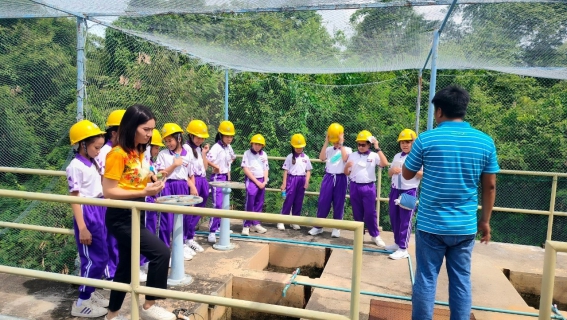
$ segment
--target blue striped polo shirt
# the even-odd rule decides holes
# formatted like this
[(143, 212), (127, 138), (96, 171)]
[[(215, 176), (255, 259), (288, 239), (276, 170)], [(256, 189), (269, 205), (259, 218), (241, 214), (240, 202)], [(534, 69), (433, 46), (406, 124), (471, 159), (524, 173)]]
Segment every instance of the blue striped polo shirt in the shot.
[(467, 122), (449, 121), (444, 121), (436, 128), (420, 134), (415, 141), (405, 163), (407, 169), (416, 172), (423, 166), (423, 173), (417, 218), (417, 229), (425, 232), (442, 235), (468, 235), (477, 233), (477, 221), (478, 189), (482, 173), (494, 174), (500, 170), (497, 160), (496, 150), (493, 139), (485, 133), (473, 128)]

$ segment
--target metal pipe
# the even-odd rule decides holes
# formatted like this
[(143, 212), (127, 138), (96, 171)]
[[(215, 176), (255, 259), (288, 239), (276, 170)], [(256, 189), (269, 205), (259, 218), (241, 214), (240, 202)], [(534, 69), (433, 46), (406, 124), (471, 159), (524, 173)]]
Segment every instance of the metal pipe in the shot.
[(212, 296), (187, 292), (167, 290), (141, 286), (138, 291), (143, 294), (156, 296), (173, 299), (189, 301), (227, 307), (237, 308), (259, 312), (288, 316), (296, 318), (327, 320), (348, 320), (349, 318), (341, 315), (323, 312), (283, 306), (269, 304), (250, 301), (217, 296)]
[[(472, 306), (471, 309), (475, 310), (493, 312), (516, 315), (538, 317), (538, 313), (525, 312), (519, 311), (496, 308), (476, 306)], [(332, 286), (321, 285), (313, 283), (304, 282), (298, 281), (293, 281), (292, 284), (297, 285), (309, 286), (314, 288), (318, 288), (336, 291), (346, 292), (350, 292), (351, 289)], [(400, 300), (407, 301), (412, 301), (412, 298), (408, 296), (395, 295), (375, 292), (367, 291), (360, 291), (360, 294), (371, 296), (387, 298)], [(433, 303), (437, 305), (448, 306), (448, 302), (440, 301), (435, 300)], [(542, 319), (560, 319), (559, 317), (551, 315), (545, 318), (539, 318)], [(550, 311), (552, 308), (546, 308)]]
[(224, 108), (224, 119), (227, 120), (229, 119), (228, 109), (229, 107), (229, 71), (227, 68), (225, 71), (225, 92), (224, 103), (225, 101)]
[(362, 222), (328, 219), (322, 219), (302, 216), (280, 215), (234, 210), (230, 210), (193, 207), (186, 207), (163, 204), (104, 199), (80, 197), (61, 195), (0, 189), (0, 197), (16, 198), (52, 202), (84, 204), (99, 206), (129, 209), (134, 207), (140, 210), (162, 212), (169, 212), (193, 215), (224, 217), (234, 219), (258, 220), (263, 222), (294, 224), (305, 226), (319, 225), (323, 227), (355, 231), (359, 226), (363, 225)]
[[(7, 172), (21, 174), (32, 174), (52, 176), (66, 176), (66, 172), (58, 170), (32, 169), (26, 168), (6, 167), (0, 166), (0, 172)], [(501, 170), (499, 174), (519, 175), (526, 176), (534, 176), (551, 177), (556, 176), (559, 178), (567, 178), (567, 173), (555, 172), (529, 171), (515, 170)], [(286, 159), (283, 157), (268, 156), (268, 160), (278, 160), (283, 161)], [(310, 161), (313, 163), (324, 163), (317, 159), (311, 159)], [(242, 155), (237, 155), (236, 154), (237, 158), (242, 158)], [(271, 190), (268, 187), (267, 190)], [(273, 190), (279, 190), (278, 188)]]
[(140, 229), (141, 223), (140, 210), (134, 207), (133, 206), (131, 217), (132, 215), (131, 224), (131, 284), (131, 320), (138, 320), (140, 317), (139, 311), (140, 303), (140, 299), (139, 294), (137, 291), (140, 286), (139, 274), (140, 270)]
[[(230, 228), (230, 219), (226, 218), (221, 218), (220, 226), (220, 230), (219, 243), (213, 245), (213, 248), (218, 250), (225, 251), (233, 250), (234, 246), (230, 242), (231, 231)], [(223, 200), (223, 210), (230, 210), (230, 198), (231, 188), (222, 188)]]
[(376, 194), (377, 192), (376, 204), (377, 224), (378, 230), (380, 230), (380, 197), (382, 182), (382, 168), (378, 166), (378, 174), (376, 186)]
[(546, 320), (550, 318), (551, 314), (551, 306), (553, 302), (554, 283), (555, 277), (555, 272), (557, 253), (556, 249), (553, 245), (554, 241), (546, 240), (545, 245), (544, 262), (543, 269), (541, 290), (539, 310), (540, 312), (539, 316), (539, 320)]
[(37, 225), (31, 225), (27, 224), (15, 223), (0, 221), (0, 227), (9, 228), (21, 229), (52, 233), (57, 234), (74, 235), (74, 233), (73, 229), (58, 228), (41, 226)]
[(354, 230), (353, 257), (352, 266), (351, 285), (352, 293), (351, 291), (350, 315), (350, 319), (355, 320), (359, 319), (361, 277), (362, 265), (363, 235), (364, 237), (364, 226), (360, 225), (357, 229)]
[[(444, 28), (448, 19), (453, 11), (455, 6), (457, 2), (457, 0), (452, 0), (449, 8), (443, 20), (439, 29), (438, 30), (439, 35), (440, 35)], [(429, 52), (423, 67), (420, 69), (420, 73), (425, 69), (429, 61), (429, 60), (435, 52), (433, 52), (437, 50), (435, 49), (434, 51), (435, 42)], [(466, 4), (462, 1), (460, 1), (459, 4)], [(432, 71), (433, 69), (433, 60), (432, 62)]]
[(547, 234), (546, 239), (548, 240), (552, 240), (552, 236), (554, 217), (555, 206), (557, 189), (558, 180), (557, 176), (553, 176), (552, 184), (552, 188), (550, 200), (550, 206), (548, 219)]
[(421, 103), (422, 80), (422, 70), (419, 70), (418, 77), (418, 89), (416, 107), (416, 116), (415, 131), (418, 135), (419, 131), (420, 113), (421, 106), (420, 101)]
[(432, 50), (431, 70), (429, 92), (429, 102), (428, 113), (427, 126), (427, 130), (433, 130), (434, 112), (434, 107), (432, 101), (434, 97), (436, 88), (437, 66), (439, 35), (440, 35), (439, 30), (434, 30), (434, 36)]
[(76, 47), (77, 55), (77, 116), (76, 118), (77, 122), (82, 120), (84, 112), (83, 109), (83, 105), (85, 94), (85, 87), (86, 83), (84, 69), (85, 71), (85, 46), (86, 20), (81, 17), (77, 17), (76, 21), (77, 29), (77, 49)]

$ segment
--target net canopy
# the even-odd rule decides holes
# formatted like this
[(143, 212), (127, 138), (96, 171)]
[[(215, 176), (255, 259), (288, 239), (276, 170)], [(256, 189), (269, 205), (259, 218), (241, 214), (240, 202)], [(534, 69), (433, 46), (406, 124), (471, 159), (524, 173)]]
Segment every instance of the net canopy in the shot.
[[(121, 0), (117, 1), (101, 0), (82, 1), (64, 0), (4, 0), (0, 12), (0, 18), (76, 16), (84, 17), (93, 23), (113, 28), (199, 59), (203, 62), (235, 70), (276, 73), (329, 73), (372, 72), (422, 68), (431, 48), (433, 30), (439, 28), (447, 13), (449, 1), (402, 1), (380, 2), (368, 0), (335, 0), (327, 1), (305, 0), (243, 0), (239, 1), (219, 0)], [(458, 2), (441, 35), (438, 58), (438, 69), (484, 69), (532, 76), (562, 79), (567, 79), (567, 1), (523, 0), (471, 0)]]

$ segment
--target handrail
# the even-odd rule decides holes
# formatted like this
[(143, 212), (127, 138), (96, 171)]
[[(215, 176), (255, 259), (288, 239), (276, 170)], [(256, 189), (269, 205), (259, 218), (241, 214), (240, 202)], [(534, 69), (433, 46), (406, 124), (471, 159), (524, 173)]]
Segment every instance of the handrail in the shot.
[[(131, 284), (129, 285), (72, 276), (5, 266), (0, 266), (0, 272), (78, 284), (83, 284), (99, 288), (109, 288), (115, 290), (130, 292), (132, 297), (131, 319), (135, 320), (139, 319), (139, 294), (145, 294), (169, 298), (188, 300), (229, 307), (241, 308), (274, 314), (313, 319), (331, 319), (344, 320), (350, 318), (335, 314), (295, 308), (207, 295), (173, 291), (140, 286), (139, 281), (140, 235), (140, 210), (163, 212), (171, 212), (181, 214), (198, 214), (202, 216), (254, 220), (276, 223), (287, 223), (307, 226), (316, 225), (329, 228), (334, 228), (354, 231), (351, 291), (350, 319), (359, 320), (360, 284), (360, 276), (362, 264), (363, 234), (364, 226), (362, 222), (332, 220), (307, 217), (261, 213), (232, 210), (187, 207), (150, 203), (119, 200), (99, 199), (0, 189), (0, 197), (18, 198), (23, 199), (54, 202), (92, 205), (128, 209), (132, 210)], [(57, 228), (52, 228), (36, 226), (33, 228), (20, 224), (1, 222), (0, 225), (31, 230), (40, 228), (48, 232), (58, 232)], [(66, 234), (71, 230), (62, 229)]]
[(562, 242), (547, 240), (545, 243), (545, 250), (543, 271), (542, 278), (541, 292), (539, 310), (539, 320), (546, 320), (551, 318), (554, 289), (554, 283), (556, 263), (557, 256), (557, 252), (567, 252), (567, 242)]

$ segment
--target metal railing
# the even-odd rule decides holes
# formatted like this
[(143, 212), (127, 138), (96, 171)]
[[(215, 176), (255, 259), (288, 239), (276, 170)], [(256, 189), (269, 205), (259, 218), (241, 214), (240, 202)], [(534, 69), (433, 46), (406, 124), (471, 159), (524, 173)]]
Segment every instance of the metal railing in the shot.
[(567, 252), (567, 242), (562, 242), (547, 240), (545, 244), (545, 251), (543, 272), (540, 298), (539, 313), (539, 320), (546, 320), (551, 318), (552, 314), (552, 308), (554, 289), (555, 270), (556, 266), (557, 252)]
[[(556, 216), (567, 216), (567, 212), (555, 211), (555, 207), (558, 182), (558, 178), (567, 178), (567, 173), (543, 172), (535, 171), (501, 170), (499, 174), (506, 175), (516, 175), (531, 176), (552, 177), (551, 192), (549, 210), (524, 209), (507, 207), (494, 207), (493, 212), (504, 212), (525, 214), (548, 215), (548, 224), (546, 234), (546, 240), (551, 240), (554, 218)], [(65, 171), (60, 171), (37, 169), (18, 168), (6, 167), (0, 167), (0, 172), (5, 172), (21, 174), (29, 174), (55, 176), (65, 176)], [(377, 190), (376, 208), (378, 223), (380, 222), (380, 202), (388, 203), (390, 198), (384, 197), (380, 197), (382, 185), (381, 183), (382, 177), (382, 169), (378, 170), (376, 186)], [(269, 156), (268, 160), (284, 161), (286, 157), (275, 157)], [(319, 192), (306, 191), (305, 194), (309, 196), (318, 196)], [(280, 189), (274, 188), (266, 188), (265, 190), (269, 192), (280, 192)], [(310, 159), (315, 163), (325, 163), (317, 159)], [(478, 208), (480, 211), (481, 207), (479, 204)], [(237, 155), (237, 157), (242, 157), (242, 155)], [(351, 197), (347, 194), (347, 198)]]
[[(125, 284), (66, 275), (6, 266), (0, 266), (0, 272), (55, 281), (115, 290), (132, 293), (131, 319), (135, 320), (139, 319), (140, 294), (197, 302), (256, 311), (299, 318), (318, 319), (324, 320), (329, 319), (345, 320), (349, 318), (342, 315), (296, 308), (236, 299), (141, 286), (139, 282), (140, 240), (140, 210), (186, 214), (235, 219), (259, 220), (264, 222), (296, 224), (306, 226), (319, 225), (323, 227), (354, 231), (350, 311), (350, 319), (359, 319), (360, 285), (360, 277), (362, 261), (363, 237), (364, 226), (361, 222), (333, 220), (283, 215), (266, 214), (242, 211), (217, 209), (187, 207), (118, 200), (98, 199), (0, 189), (0, 197), (5, 197), (41, 201), (92, 205), (128, 209), (132, 209), (132, 229), (131, 284)], [(67, 229), (28, 225), (16, 223), (0, 222), (0, 226), (6, 227), (72, 235), (72, 231)]]

